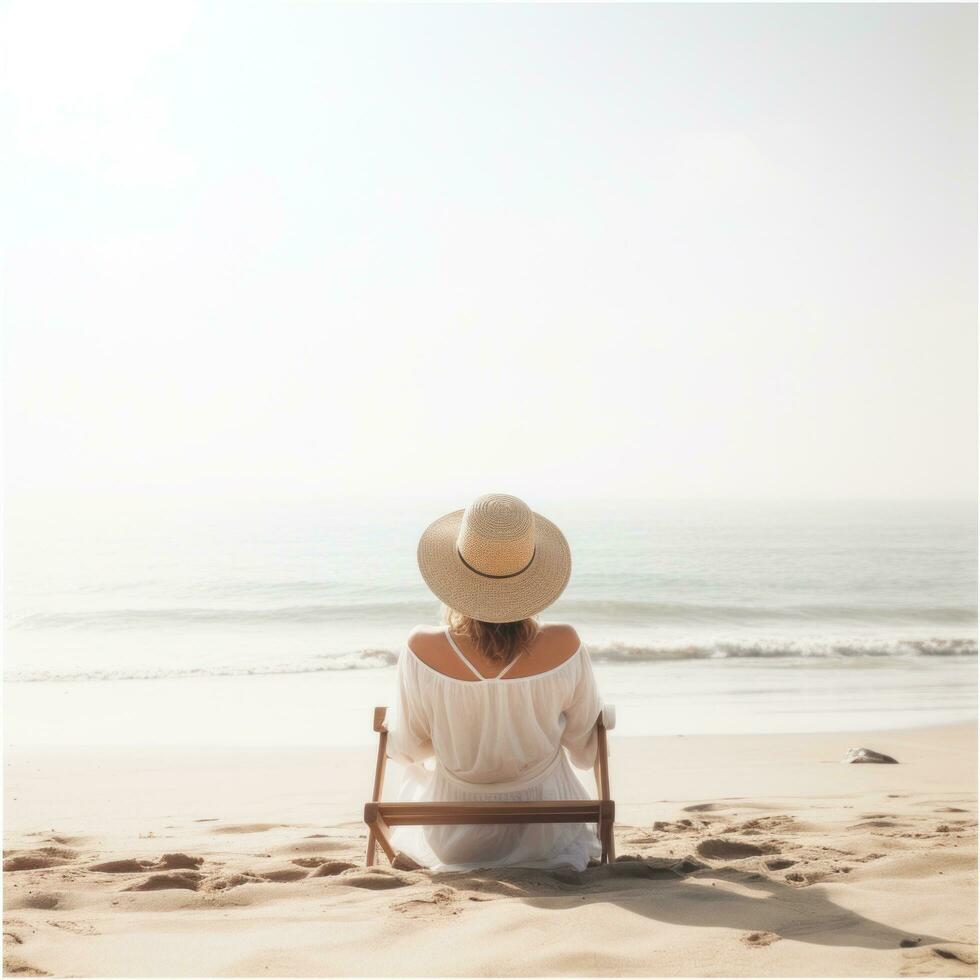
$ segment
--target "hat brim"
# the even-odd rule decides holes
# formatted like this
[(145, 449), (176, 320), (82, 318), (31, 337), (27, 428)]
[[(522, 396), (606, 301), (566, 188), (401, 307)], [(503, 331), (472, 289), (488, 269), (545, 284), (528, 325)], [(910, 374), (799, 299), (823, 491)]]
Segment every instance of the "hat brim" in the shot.
[(535, 551), (531, 562), (524, 571), (506, 578), (495, 578), (482, 575), (468, 567), (459, 556), (456, 545), (464, 510), (460, 509), (437, 519), (420, 536), (417, 553), (418, 567), (429, 589), (448, 606), (474, 619), (489, 622), (515, 622), (534, 615), (553, 603), (565, 589), (571, 575), (571, 556), (567, 541), (558, 526), (534, 512)]

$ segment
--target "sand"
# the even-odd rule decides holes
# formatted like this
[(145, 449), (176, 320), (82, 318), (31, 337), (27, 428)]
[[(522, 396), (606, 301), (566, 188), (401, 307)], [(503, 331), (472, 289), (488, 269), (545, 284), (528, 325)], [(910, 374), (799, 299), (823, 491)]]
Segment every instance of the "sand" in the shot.
[[(854, 734), (613, 738), (611, 766), (618, 809), (618, 862), (579, 873), (560, 870), (436, 874), (363, 867), (364, 829), (359, 817), (372, 780), (371, 749), (6, 748), (5, 777), (4, 965), (7, 975), (100, 976), (964, 976), (976, 976), (976, 727), (959, 726)], [(840, 765), (845, 750), (863, 745), (897, 757), (899, 765)]]

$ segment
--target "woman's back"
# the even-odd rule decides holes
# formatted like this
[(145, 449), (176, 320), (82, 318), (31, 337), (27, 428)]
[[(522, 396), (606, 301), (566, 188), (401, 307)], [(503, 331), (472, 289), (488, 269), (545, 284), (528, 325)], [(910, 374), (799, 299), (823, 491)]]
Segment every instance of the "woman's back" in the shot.
[(475, 785), (521, 783), (539, 776), (557, 763), (561, 745), (567, 748), (574, 763), (584, 769), (592, 765), (595, 754), (594, 724), (601, 704), (588, 656), (572, 626), (547, 624), (529, 649), (502, 667), (472, 648), (467, 655), (448, 629), (416, 628), (402, 652), (398, 674), (398, 690), (390, 737), (390, 755), (406, 764), (421, 762), (432, 754), (446, 777)]

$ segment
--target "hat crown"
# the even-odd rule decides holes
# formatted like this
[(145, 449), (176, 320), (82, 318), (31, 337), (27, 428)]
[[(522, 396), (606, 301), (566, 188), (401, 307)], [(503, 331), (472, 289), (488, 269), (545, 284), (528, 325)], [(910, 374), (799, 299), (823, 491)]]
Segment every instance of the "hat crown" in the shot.
[(461, 558), (475, 571), (483, 575), (502, 577), (518, 574), (529, 565), (534, 555), (534, 514), (525, 502), (514, 496), (503, 494), (485, 494), (474, 501), (464, 510), (457, 538), (457, 549)]

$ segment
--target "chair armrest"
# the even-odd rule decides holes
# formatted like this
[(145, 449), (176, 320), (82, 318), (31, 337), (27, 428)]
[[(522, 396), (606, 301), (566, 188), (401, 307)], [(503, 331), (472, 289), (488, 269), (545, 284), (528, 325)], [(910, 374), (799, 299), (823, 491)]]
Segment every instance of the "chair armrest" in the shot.
[(610, 704), (604, 704), (598, 720), (604, 729), (609, 731), (615, 728), (616, 722), (616, 710), (614, 705)]
[(373, 727), (373, 731), (380, 733), (387, 732), (386, 721), (386, 717), (387, 707), (383, 706), (374, 708)]

